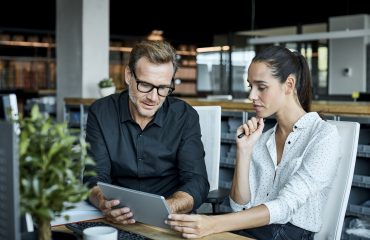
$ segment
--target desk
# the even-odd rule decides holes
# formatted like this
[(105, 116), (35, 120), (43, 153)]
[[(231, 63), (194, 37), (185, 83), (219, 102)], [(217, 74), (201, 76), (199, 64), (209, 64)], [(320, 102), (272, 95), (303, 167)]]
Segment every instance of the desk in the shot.
[[(164, 229), (140, 223), (136, 223), (131, 225), (116, 225), (109, 223), (118, 228), (128, 231), (140, 234), (152, 239), (165, 240), (170, 240), (183, 239), (180, 234), (181, 233), (168, 229)], [(200, 239), (213, 240), (251, 240), (251, 238), (244, 237), (239, 235), (228, 232), (223, 232), (225, 233), (220, 233), (207, 236)], [(52, 230), (70, 232), (64, 225), (52, 227)], [(107, 222), (104, 220), (98, 220), (100, 221)]]

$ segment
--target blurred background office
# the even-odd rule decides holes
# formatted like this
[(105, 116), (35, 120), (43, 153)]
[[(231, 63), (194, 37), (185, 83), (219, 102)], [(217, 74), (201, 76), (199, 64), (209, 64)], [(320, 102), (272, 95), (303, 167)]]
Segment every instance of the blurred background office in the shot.
[[(278, 44), (299, 51), (307, 58), (313, 77), (315, 107), (332, 119), (361, 122), (360, 138), (355, 171), (347, 212), (346, 229), (354, 219), (370, 219), (370, 112), (368, 102), (360, 105), (359, 101), (370, 101), (370, 9), (364, 0), (339, 0), (332, 3), (317, 0), (303, 1), (281, 1), (231, 0), (220, 4), (189, 0), (174, 2), (170, 5), (154, 1), (148, 2), (112, 0), (48, 0), (28, 1), (2, 1), (0, 19), (0, 95), (16, 93), (19, 112), (27, 115), (32, 105), (37, 104), (44, 113), (53, 116), (59, 121), (67, 121), (69, 127), (83, 131), (86, 122), (88, 105), (100, 96), (98, 84), (102, 79), (113, 78), (117, 92), (124, 90), (124, 71), (132, 45), (141, 39), (168, 40), (176, 49), (180, 68), (175, 77), (176, 88), (174, 95), (194, 103), (199, 103), (204, 100), (217, 99), (223, 107), (221, 129), (220, 187), (230, 188), (235, 158), (235, 129), (248, 117), (253, 114), (247, 105), (248, 89), (244, 80), (249, 63), (258, 51), (266, 46)], [(230, 211), (227, 202), (221, 205), (221, 211)], [(346, 235), (342, 239), (361, 239)], [(274, 122), (267, 120), (266, 125), (273, 126)]]
[[(151, 2), (144, 4), (138, 1), (100, 0), (43, 0), (39, 1), (7, 1), (1, 4), (3, 10), (0, 16), (0, 93), (16, 93), (20, 103), (20, 111), (28, 111), (27, 104), (40, 103), (47, 111), (53, 111), (56, 101), (60, 106), (64, 97), (99, 97), (96, 83), (105, 77), (112, 77), (119, 91), (124, 89), (124, 70), (130, 48), (135, 42), (145, 38), (158, 39), (165, 39), (171, 42), (178, 51), (178, 57), (180, 68), (176, 78), (176, 90), (174, 94), (181, 97), (204, 97), (210, 95), (226, 95), (235, 98), (247, 98), (248, 89), (244, 82), (245, 70), (258, 49), (273, 44), (281, 44), (300, 51), (307, 57), (313, 74), (315, 99), (352, 100), (352, 92), (369, 92), (368, 62), (369, 16), (370, 10), (363, 1), (339, 0), (334, 7), (317, 0), (304, 2), (290, 1), (276, 1), (265, 3), (253, 0), (243, 1), (228, 1), (221, 5), (213, 4), (200, 4), (195, 1), (178, 2), (173, 7)], [(56, 94), (61, 96), (55, 99)]]

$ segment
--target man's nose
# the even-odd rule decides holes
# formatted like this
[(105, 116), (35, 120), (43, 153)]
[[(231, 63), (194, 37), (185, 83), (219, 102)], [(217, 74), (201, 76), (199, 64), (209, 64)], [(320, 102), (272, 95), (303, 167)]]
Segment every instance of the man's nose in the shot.
[(154, 101), (158, 100), (159, 96), (158, 94), (158, 90), (157, 88), (153, 88), (149, 93), (148, 91), (147, 98), (148, 98), (153, 101)]

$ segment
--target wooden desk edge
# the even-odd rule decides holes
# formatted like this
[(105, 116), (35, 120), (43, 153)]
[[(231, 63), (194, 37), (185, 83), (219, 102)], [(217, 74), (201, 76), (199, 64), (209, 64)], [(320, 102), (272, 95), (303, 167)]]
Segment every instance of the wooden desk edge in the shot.
[[(147, 225), (142, 223), (137, 223), (130, 225), (120, 225), (108, 223), (117, 228), (121, 229), (142, 235), (152, 239), (165, 240), (170, 240), (183, 239), (180, 234), (180, 233), (169, 229), (165, 229)], [(228, 232), (223, 232), (225, 233), (221, 233), (210, 235), (200, 239), (213, 240), (251, 240), (251, 238), (244, 237), (239, 235)], [(65, 232), (72, 232), (63, 225), (53, 226), (52, 229), (53, 230)], [(99, 219), (95, 220), (90, 221), (98, 221), (107, 222), (103, 219)]]
[[(366, 117), (370, 116), (370, 102), (355, 102), (333, 101), (313, 101), (311, 107), (311, 111), (319, 112), (324, 114), (345, 115), (349, 115), (362, 116)], [(254, 111), (252, 104), (249, 100), (245, 99), (225, 100), (212, 100), (197, 98), (180, 98), (193, 106), (210, 105), (217, 105), (221, 106), (223, 110), (251, 111)], [(90, 98), (65, 98), (64, 101), (66, 105), (81, 105), (88, 106), (92, 104), (96, 99)]]

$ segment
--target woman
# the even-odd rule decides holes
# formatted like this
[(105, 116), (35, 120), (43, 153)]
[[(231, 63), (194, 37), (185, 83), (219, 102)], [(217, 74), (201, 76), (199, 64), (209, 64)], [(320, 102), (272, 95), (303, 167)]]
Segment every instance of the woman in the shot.
[[(338, 164), (339, 136), (336, 128), (323, 120), (316, 112), (310, 112), (311, 94), (312, 90), (310, 72), (306, 61), (302, 55), (280, 46), (273, 46), (265, 49), (255, 56), (248, 70), (248, 82), (251, 88), (249, 97), (257, 114), (237, 129), (237, 152), (236, 163), (230, 197), (230, 203), (233, 213), (215, 216), (171, 214), (166, 222), (175, 230), (181, 232), (184, 238), (196, 238), (219, 232), (242, 230), (236, 233), (258, 239), (313, 239), (314, 233), (319, 231), (322, 223), (321, 213)], [(275, 116), (277, 123), (274, 128), (262, 133), (264, 126), (264, 117)]]

